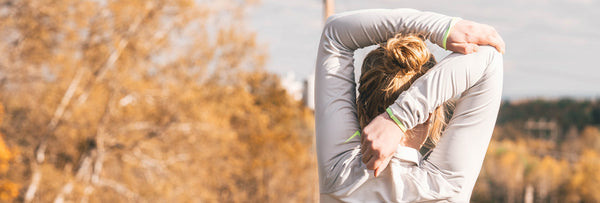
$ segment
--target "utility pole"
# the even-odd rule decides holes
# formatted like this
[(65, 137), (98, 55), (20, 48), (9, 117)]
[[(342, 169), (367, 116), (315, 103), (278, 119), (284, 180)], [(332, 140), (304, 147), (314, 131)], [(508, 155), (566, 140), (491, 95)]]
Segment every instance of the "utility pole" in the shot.
[(324, 22), (326, 21), (328, 17), (332, 15), (335, 11), (334, 0), (323, 0), (324, 6)]

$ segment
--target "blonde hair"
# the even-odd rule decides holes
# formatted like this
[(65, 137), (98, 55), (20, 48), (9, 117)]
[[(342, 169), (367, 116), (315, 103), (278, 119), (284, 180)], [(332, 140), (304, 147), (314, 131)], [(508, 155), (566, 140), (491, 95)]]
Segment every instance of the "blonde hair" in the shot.
[[(421, 37), (414, 35), (406, 35), (398, 34), (390, 39), (384, 44), (369, 53), (363, 61), (361, 76), (359, 82), (359, 95), (357, 99), (357, 109), (360, 126), (363, 128), (374, 118), (385, 111), (387, 107), (394, 103), (401, 93), (409, 88), (412, 83), (424, 74), (437, 63), (434, 58), (427, 48), (425, 43)], [(424, 146), (430, 149), (434, 147), (440, 139), (442, 130), (446, 124), (445, 108), (444, 105), (437, 107), (431, 115), (428, 137)]]

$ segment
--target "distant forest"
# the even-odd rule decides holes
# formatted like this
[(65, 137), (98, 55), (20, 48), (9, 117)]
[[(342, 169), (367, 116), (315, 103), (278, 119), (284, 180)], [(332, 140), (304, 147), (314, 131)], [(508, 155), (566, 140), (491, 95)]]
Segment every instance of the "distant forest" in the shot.
[(600, 99), (586, 100), (577, 100), (569, 98), (562, 98), (564, 99), (552, 100), (544, 100), (538, 99), (534, 100), (517, 102), (505, 101), (502, 104), (497, 123), (500, 125), (513, 122), (523, 122), (529, 119), (539, 119), (543, 118), (557, 121), (564, 130), (572, 126), (576, 126), (579, 130), (585, 126), (592, 125), (600, 126)]
[(472, 202), (600, 202), (600, 196), (600, 129), (600, 99), (580, 100), (564, 98), (555, 100), (504, 101), (500, 109), (496, 126), (480, 176), (474, 190)]
[(582, 131), (587, 126), (593, 126), (600, 127), (600, 99), (592, 99), (584, 100), (580, 99), (562, 98), (563, 99), (547, 100), (538, 99), (523, 101), (503, 101), (499, 113), (497, 121), (497, 125), (501, 126), (506, 125), (514, 125), (521, 128), (526, 128), (525, 124), (529, 121), (539, 122), (542, 121), (555, 123), (559, 132), (556, 141), (563, 141), (570, 130)]

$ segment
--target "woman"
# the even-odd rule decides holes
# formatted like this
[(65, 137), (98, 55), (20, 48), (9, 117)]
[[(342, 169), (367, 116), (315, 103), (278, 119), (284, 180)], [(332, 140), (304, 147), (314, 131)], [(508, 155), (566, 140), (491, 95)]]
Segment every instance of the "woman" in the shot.
[[(468, 202), (482, 163), (492, 132), (500, 102), (502, 79), (502, 57), (495, 49), (482, 45), (491, 44), (503, 53), (504, 47), (502, 40), (491, 27), (438, 14), (407, 9), (388, 10), (380, 9), (349, 12), (336, 15), (329, 18), (322, 35), (317, 59), (315, 108), (321, 198), (321, 202), (404, 202), (435, 201)], [(399, 33), (406, 37), (413, 32), (445, 48), (467, 54), (453, 53), (421, 76), (405, 91), (400, 94), (394, 102), (362, 128), (362, 136), (352, 136), (360, 128), (355, 100), (356, 86), (354, 79), (353, 52), (357, 49), (385, 42)], [(459, 95), (454, 113), (439, 142), (427, 159), (421, 158), (417, 151), (427, 134), (414, 132), (425, 129), (431, 113), (446, 101)], [(413, 66), (402, 61), (397, 64)]]
[[(359, 95), (357, 99), (357, 111), (359, 123), (361, 129), (365, 128), (375, 117), (385, 112), (387, 107), (394, 103), (400, 94), (409, 88), (412, 83), (433, 67), (436, 63), (435, 59), (420, 36), (415, 35), (397, 34), (395, 37), (391, 38), (384, 44), (372, 51), (366, 56), (362, 65), (358, 91)], [(446, 123), (445, 109), (447, 105), (441, 105), (429, 114), (429, 118), (425, 123), (418, 125), (407, 134), (409, 141), (414, 141), (414, 149), (419, 150), (425, 143), (426, 149), (432, 149), (436, 145), (440, 138), (442, 130)], [(423, 142), (427, 139), (427, 143)]]

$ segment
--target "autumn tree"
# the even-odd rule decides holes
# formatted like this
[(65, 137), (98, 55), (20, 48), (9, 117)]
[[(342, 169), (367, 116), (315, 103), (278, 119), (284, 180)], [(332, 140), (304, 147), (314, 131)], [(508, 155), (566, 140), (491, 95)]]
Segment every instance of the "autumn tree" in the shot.
[(600, 201), (600, 193), (597, 192), (598, 188), (600, 188), (600, 176), (597, 171), (600, 171), (600, 156), (597, 152), (590, 150), (585, 150), (575, 166), (575, 170), (573, 175), (569, 183), (569, 190), (570, 192), (568, 197), (570, 202), (596, 202)]
[[(522, 143), (517, 143), (507, 140), (500, 142), (492, 142), (489, 147), (482, 171), (482, 176), (480, 179), (487, 180), (483, 183), (477, 183), (480, 184), (485, 184), (486, 190), (481, 192), (492, 193), (488, 198), (492, 198), (496, 200), (501, 200), (505, 202), (516, 202), (523, 197), (523, 189), (525, 186), (525, 174), (530, 165), (530, 158), (527, 153), (526, 148)], [(475, 189), (476, 193), (479, 189)]]
[[(10, 166), (10, 164), (13, 160), (15, 156), (13, 151), (6, 144), (4, 140), (4, 135), (0, 133), (0, 201), (5, 202), (12, 201), (18, 194), (18, 184), (14, 183), (11, 179), (7, 177), (7, 173)], [(2, 118), (4, 115), (4, 108), (0, 103), (0, 123), (2, 123)]]
[(535, 197), (538, 201), (547, 202), (559, 202), (559, 195), (561, 187), (567, 182), (569, 175), (569, 171), (568, 162), (565, 160), (557, 160), (549, 156), (545, 156), (540, 160), (538, 159), (533, 167), (531, 168), (527, 178), (528, 180), (529, 186), (533, 188)]
[(167, 202), (256, 202), (313, 201), (317, 193), (315, 164), (312, 146), (313, 125), (312, 112), (287, 96), (277, 77), (261, 70), (266, 57), (254, 34), (244, 24), (244, 9), (254, 3), (246, 1), (142, 0), (123, 1), (63, 0), (8, 0), (0, 3), (0, 31), (5, 37), (0, 42), (0, 50), (7, 55), (0, 60), (1, 81), (0, 100), (6, 107), (5, 121), (1, 126), (9, 144), (23, 149), (9, 171), (22, 187), (18, 200), (26, 202), (72, 201), (83, 202)]
[(597, 181), (598, 162), (600, 131), (597, 127), (591, 126), (584, 127), (581, 132), (574, 127), (564, 137), (569, 138), (562, 142), (544, 139), (531, 135), (509, 123), (497, 126), (494, 132), (494, 138), (491, 142), (487, 152), (481, 174), (475, 187), (472, 201), (478, 202), (596, 202), (598, 191)]

